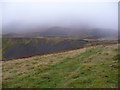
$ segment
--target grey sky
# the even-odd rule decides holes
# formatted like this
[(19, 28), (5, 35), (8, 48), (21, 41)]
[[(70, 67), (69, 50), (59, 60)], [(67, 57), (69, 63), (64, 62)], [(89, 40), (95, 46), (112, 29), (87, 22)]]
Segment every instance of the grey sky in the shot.
[(53, 2), (49, 3), (29, 3), (22, 2), (18, 3), (4, 3), (2, 4), (3, 8), (3, 26), (7, 26), (11, 24), (12, 23), (16, 23), (17, 26), (23, 24), (23, 26), (28, 25), (32, 26), (30, 25), (36, 26), (34, 25), (43, 26), (68, 26), (66, 27), (73, 26), (80, 26), (83, 24), (93, 27), (101, 28), (105, 28), (110, 29), (117, 30), (118, 26), (118, 3), (116, 2), (102, 2), (94, 3), (96, 2), (82, 3), (73, 2), (71, 3), (66, 2), (62, 3), (57, 3)]

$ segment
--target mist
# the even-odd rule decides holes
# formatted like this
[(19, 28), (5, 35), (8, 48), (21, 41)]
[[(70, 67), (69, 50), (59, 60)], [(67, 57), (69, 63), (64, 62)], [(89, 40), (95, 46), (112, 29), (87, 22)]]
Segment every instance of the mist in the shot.
[(35, 30), (39, 31), (43, 30), (47, 28), (58, 26), (58, 27), (73, 28), (103, 28), (104, 30), (113, 31), (117, 31), (118, 29), (118, 6), (117, 2), (98, 2), (78, 3), (76, 2), (72, 3), (68, 2), (60, 3), (56, 2), (42, 3), (29, 3), (25, 2), (19, 3), (12, 3), (14, 2), (9, 3), (5, 2), (7, 3), (2, 3), (2, 7), (3, 13), (2, 11), (3, 21), (2, 25), (3, 27), (3, 33), (12, 33), (10, 32), (19, 33), (34, 32)]

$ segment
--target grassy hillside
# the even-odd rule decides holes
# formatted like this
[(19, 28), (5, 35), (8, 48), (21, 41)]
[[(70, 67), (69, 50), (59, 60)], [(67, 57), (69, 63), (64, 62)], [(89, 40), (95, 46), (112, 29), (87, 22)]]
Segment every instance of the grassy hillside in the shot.
[(100, 46), (89, 47), (81, 49), (73, 50), (65, 52), (53, 54), (45, 55), (41, 56), (37, 56), (28, 58), (20, 59), (8, 61), (4, 61), (3, 64), (3, 88), (11, 87), (14, 88), (61, 88), (113, 88), (117, 87), (118, 81), (118, 63), (119, 56), (117, 53), (118, 50), (117, 45), (111, 45), (107, 46), (99, 45)]
[(56, 38), (3, 38), (2, 47), (3, 45), (3, 53), (2, 51), (3, 55), (3, 59), (6, 60), (4, 59), (9, 59), (18, 58), (31, 56), (35, 55), (39, 55), (37, 54), (41, 55), (53, 52), (57, 52), (59, 51), (72, 49), (80, 47), (82, 47), (86, 44), (91, 43), (93, 42), (79, 39), (70, 39), (62, 38), (58, 38), (54, 37)]

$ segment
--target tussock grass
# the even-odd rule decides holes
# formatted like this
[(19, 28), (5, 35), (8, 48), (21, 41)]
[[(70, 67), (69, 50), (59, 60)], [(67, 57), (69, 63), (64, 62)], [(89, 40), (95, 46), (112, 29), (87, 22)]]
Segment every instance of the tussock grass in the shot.
[(55, 54), (44, 55), (42, 56), (38, 56), (16, 60), (7, 61), (3, 62), (3, 88), (9, 87), (16, 88), (63, 88), (116, 88), (118, 83), (118, 69), (119, 65), (118, 65), (117, 61), (119, 58), (119, 56), (117, 52), (117, 45), (112, 45), (106, 46), (101, 45), (97, 46), (89, 47), (86, 48), (64, 52), (59, 53)]

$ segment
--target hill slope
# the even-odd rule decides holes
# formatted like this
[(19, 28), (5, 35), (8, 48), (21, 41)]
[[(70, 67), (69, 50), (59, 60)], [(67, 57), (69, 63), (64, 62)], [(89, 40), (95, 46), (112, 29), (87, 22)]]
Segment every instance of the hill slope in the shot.
[(76, 48), (78, 48), (82, 47), (87, 44), (93, 43), (95, 42), (85, 40), (77, 39), (69, 39), (61, 38), (57, 38), (53, 37), (55, 38), (5, 38), (1, 39), (4, 41), (2, 41), (3, 51), (2, 53), (3, 59), (7, 59), (18, 58), (26, 57), (40, 54), (40, 55), (49, 53), (54, 52), (62, 51), (64, 50), (68, 50)]
[(106, 46), (100, 45), (98, 46), (90, 47), (81, 49), (73, 50), (66, 52), (59, 53), (55, 54), (44, 55), (42, 56), (38, 56), (27, 58), (14, 60), (8, 61), (4, 61), (3, 64), (3, 88), (9, 87), (16, 88), (22, 87), (27, 88), (113, 88), (117, 87), (118, 79), (118, 66), (117, 62), (119, 58), (118, 59), (117, 50), (117, 45), (112, 45)]

